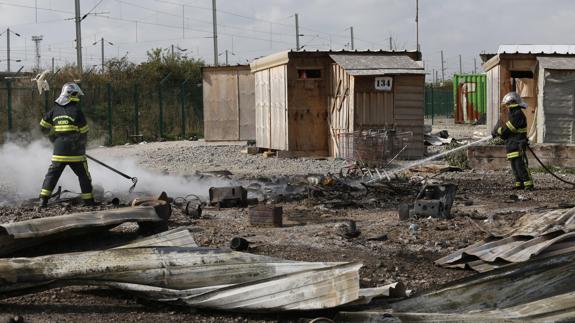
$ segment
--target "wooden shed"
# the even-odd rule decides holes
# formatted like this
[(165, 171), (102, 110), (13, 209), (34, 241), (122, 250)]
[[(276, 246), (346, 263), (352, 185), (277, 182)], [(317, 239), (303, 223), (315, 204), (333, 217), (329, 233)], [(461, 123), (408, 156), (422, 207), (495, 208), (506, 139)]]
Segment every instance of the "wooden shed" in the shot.
[(493, 129), (499, 119), (507, 121), (506, 112), (501, 110), (500, 103), (504, 95), (511, 91), (517, 91), (529, 106), (525, 111), (528, 122), (528, 136), (533, 143), (575, 143), (575, 99), (573, 94), (575, 90), (575, 46), (571, 45), (501, 45), (496, 54), (482, 54), (483, 66), (487, 76), (487, 126), (489, 130)]
[(249, 65), (239, 65), (235, 66), (224, 66), (202, 67), (203, 93), (204, 125), (204, 137), (206, 141), (224, 141), (255, 140), (255, 128), (254, 76), (250, 71)]
[(421, 56), (419, 52), (371, 51), (286, 51), (258, 59), (251, 63), (251, 69), (255, 76), (256, 130), (256, 143), (258, 147), (286, 151), (292, 156), (326, 156), (343, 157), (341, 147), (347, 135), (363, 130), (388, 130), (411, 133), (404, 157), (417, 158), (422, 157), (425, 150), (423, 141), (424, 107), (424, 69), (418, 60)]

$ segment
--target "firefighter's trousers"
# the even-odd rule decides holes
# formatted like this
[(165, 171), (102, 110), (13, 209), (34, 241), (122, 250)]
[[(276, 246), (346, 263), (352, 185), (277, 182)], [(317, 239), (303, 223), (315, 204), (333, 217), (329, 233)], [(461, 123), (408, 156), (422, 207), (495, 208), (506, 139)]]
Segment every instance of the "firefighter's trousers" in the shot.
[(507, 153), (507, 157), (511, 164), (511, 166), (515, 179), (515, 187), (520, 188), (528, 188), (533, 187), (534, 184), (530, 173), (528, 167), (528, 161), (525, 148), (526, 147), (522, 146), (518, 150), (511, 152)]
[(57, 184), (60, 177), (66, 166), (69, 166), (78, 177), (80, 184), (82, 200), (89, 200), (93, 199), (91, 178), (86, 161), (78, 162), (62, 162), (52, 161), (43, 183), (40, 197), (49, 198), (52, 194), (53, 190)]

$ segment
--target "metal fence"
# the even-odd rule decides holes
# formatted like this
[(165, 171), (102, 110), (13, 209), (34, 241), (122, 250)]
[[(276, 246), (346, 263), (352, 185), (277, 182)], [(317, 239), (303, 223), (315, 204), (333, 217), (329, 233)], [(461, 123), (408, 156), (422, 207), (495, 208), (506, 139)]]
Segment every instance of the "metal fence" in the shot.
[(414, 133), (408, 132), (396, 132), (395, 130), (383, 129), (371, 129), (347, 133), (342, 133), (339, 137), (339, 143), (342, 158), (351, 161), (359, 161), (370, 167), (383, 167), (389, 160), (402, 151)]
[[(90, 128), (89, 136), (91, 140), (107, 145), (120, 144), (145, 140), (180, 139), (202, 133), (202, 98), (201, 88), (196, 84), (186, 80), (178, 84), (168, 83), (169, 75), (156, 84), (141, 81), (121, 82), (82, 82), (80, 85), (85, 95), (81, 97), (80, 105), (88, 120)], [(5, 136), (30, 134), (39, 128), (40, 119), (53, 105), (60, 92), (60, 88), (52, 88), (40, 95), (34, 83), (7, 79), (0, 83), (0, 143), (6, 140)]]
[(453, 89), (444, 87), (435, 87), (432, 85), (428, 85), (425, 89), (425, 117), (433, 119), (436, 117), (449, 118), (453, 118), (454, 110), (453, 93)]

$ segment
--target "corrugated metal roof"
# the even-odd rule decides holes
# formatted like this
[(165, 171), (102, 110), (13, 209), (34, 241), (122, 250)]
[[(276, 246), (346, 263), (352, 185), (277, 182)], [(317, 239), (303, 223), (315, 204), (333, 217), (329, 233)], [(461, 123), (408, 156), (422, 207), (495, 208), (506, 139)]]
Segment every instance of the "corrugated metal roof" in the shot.
[(356, 75), (396, 74), (417, 72), (424, 73), (423, 67), (417, 62), (405, 55), (368, 55), (364, 54), (360, 55), (349, 54), (330, 54), (329, 56), (339, 65), (351, 74)]
[(575, 54), (575, 45), (535, 45), (521, 44), (519, 45), (500, 45), (497, 53), (502, 54), (506, 53), (507, 54)]
[(537, 59), (539, 63), (540, 67), (548, 69), (565, 70), (575, 70), (575, 57), (538, 57)]

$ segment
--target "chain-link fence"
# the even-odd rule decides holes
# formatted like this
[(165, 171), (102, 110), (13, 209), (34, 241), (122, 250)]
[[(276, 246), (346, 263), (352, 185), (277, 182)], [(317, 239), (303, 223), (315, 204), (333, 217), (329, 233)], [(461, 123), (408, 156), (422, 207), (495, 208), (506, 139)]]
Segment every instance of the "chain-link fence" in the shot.
[[(88, 120), (90, 128), (89, 136), (90, 140), (109, 145), (146, 140), (179, 139), (202, 133), (202, 91), (197, 80), (186, 79), (182, 81), (170, 82), (170, 74), (158, 82), (150, 82), (149, 80), (117, 81), (92, 80), (88, 79), (79, 83), (85, 95), (81, 97), (80, 105)], [(50, 90), (40, 94), (35, 84), (26, 79), (7, 79), (0, 83), (0, 143), (5, 141), (7, 136), (33, 134), (39, 127), (39, 122), (44, 113), (51, 109), (60, 91), (60, 86), (53, 86)]]
[(446, 118), (453, 118), (454, 110), (453, 93), (453, 89), (450, 87), (436, 87), (432, 85), (428, 85), (425, 89), (425, 118), (431, 118), (432, 120), (437, 117)]

